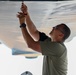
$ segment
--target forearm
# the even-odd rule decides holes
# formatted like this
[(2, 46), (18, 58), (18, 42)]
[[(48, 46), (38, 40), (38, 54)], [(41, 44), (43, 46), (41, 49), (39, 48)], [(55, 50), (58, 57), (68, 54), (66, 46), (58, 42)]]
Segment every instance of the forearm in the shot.
[(32, 33), (36, 31), (37, 31), (36, 27), (31, 19), (29, 14), (27, 14), (26, 18), (25, 22), (26, 21), (27, 26), (30, 32), (31, 30), (32, 32)]
[(22, 34), (24, 38), (24, 39), (26, 42), (28, 47), (31, 45), (34, 40), (32, 39), (27, 30), (26, 27), (25, 28), (21, 28)]
[(21, 17), (21, 15), (18, 15), (20, 26), (22, 33), (23, 36), (25, 41), (26, 41), (28, 47), (31, 45), (34, 40), (32, 38), (29, 34), (26, 27), (25, 21), (25, 17)]
[[(22, 3), (21, 10), (25, 16), (27, 18), (25, 19), (27, 26), (28, 30), (33, 39), (37, 41), (39, 40), (39, 33), (37, 29), (36, 28), (36, 27), (32, 21), (29, 15), (27, 7), (24, 3)], [(26, 16), (26, 14), (27, 14), (27, 15)]]
[(34, 40), (35, 39), (37, 42), (39, 39), (39, 33), (36, 27), (30, 17), (28, 13), (27, 15), (26, 18), (25, 22), (26, 21), (27, 26), (28, 30)]

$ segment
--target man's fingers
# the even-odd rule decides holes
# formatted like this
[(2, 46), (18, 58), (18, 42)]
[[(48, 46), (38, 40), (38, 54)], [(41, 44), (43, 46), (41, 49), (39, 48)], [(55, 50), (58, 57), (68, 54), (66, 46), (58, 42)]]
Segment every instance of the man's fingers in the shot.
[(23, 12), (18, 12), (17, 17), (20, 18), (26, 17), (27, 14), (21, 13)]
[(19, 18), (23, 18), (25, 16), (19, 15), (16, 16)]
[(18, 12), (18, 14), (22, 15), (24, 13), (22, 12)]
[(20, 16), (21, 15), (17, 14), (17, 17), (20, 18)]
[(23, 2), (22, 5), (23, 7), (27, 7)]
[(18, 18), (24, 17), (22, 15), (18, 14), (17, 15)]
[(27, 12), (27, 7), (23, 2), (21, 6), (21, 11), (23, 12)]
[(18, 14), (23, 15), (27, 15), (27, 13), (26, 12), (22, 13), (24, 12), (18, 12)]

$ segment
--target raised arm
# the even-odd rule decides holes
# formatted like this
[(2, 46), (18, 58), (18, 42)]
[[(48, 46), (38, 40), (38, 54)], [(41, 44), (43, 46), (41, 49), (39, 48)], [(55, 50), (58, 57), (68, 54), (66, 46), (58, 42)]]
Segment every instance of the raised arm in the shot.
[[(27, 30), (26, 25), (25, 27), (21, 27), (21, 29), (24, 39), (26, 42), (29, 48), (30, 48), (36, 51), (41, 52), (41, 50), (40, 45), (38, 41), (37, 42), (33, 40), (31, 36), (29, 34)], [(19, 20), (21, 26), (24, 22), (25, 24), (25, 16), (21, 13), (20, 13), (16, 16), (20, 19)]]
[(26, 20), (27, 27), (29, 32), (34, 40), (37, 41), (39, 40), (39, 32), (31, 19), (28, 12), (27, 7), (24, 3), (22, 3), (21, 10), (23, 13), (27, 14), (26, 17), (25, 22)]

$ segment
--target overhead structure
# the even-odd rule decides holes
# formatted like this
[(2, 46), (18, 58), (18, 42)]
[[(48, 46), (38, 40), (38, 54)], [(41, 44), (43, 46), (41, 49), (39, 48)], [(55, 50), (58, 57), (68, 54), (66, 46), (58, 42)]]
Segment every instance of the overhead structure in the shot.
[[(28, 7), (28, 10), (30, 14), (32, 20), (36, 26), (38, 30), (39, 30), (46, 33), (48, 35), (49, 33), (52, 29), (52, 27), (58, 24), (63, 23), (67, 24), (70, 27), (71, 31), (71, 36), (65, 41), (68, 42), (73, 39), (74, 36), (75, 38), (76, 34), (76, 1), (57, 1), (55, 2), (51, 1), (53, 2), (46, 1), (48, 2), (43, 2), (39, 1), (41, 2), (29, 1), (24, 1)], [(16, 2), (7, 1), (5, 2), (6, 1), (1, 1), (0, 4), (0, 38), (1, 42), (8, 46), (8, 47), (12, 49), (13, 55), (23, 55), (27, 57), (29, 56), (30, 57), (35, 57), (40, 55), (40, 53), (36, 52), (35, 52), (29, 48), (28, 48), (26, 43), (24, 39), (23, 38), (21, 31), (21, 29), (19, 27), (19, 22), (17, 17), (16, 16), (17, 12), (20, 11), (21, 2), (16, 1)], [(29, 51), (29, 55), (28, 53)], [(15, 52), (17, 53), (14, 53)], [(31, 53), (32, 52), (34, 53)]]

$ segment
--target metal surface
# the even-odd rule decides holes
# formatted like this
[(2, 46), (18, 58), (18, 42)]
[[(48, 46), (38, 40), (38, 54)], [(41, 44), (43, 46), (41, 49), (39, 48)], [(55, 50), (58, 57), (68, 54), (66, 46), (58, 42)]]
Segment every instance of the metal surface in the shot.
[[(32, 20), (36, 26), (38, 30), (42, 31), (46, 33), (48, 35), (49, 33), (52, 29), (52, 27), (58, 24), (63, 23), (67, 24), (70, 27), (71, 31), (71, 36), (67, 40), (66, 42), (71, 40), (75, 35), (76, 37), (76, 24), (75, 26), (76, 22), (76, 1), (63, 1), (53, 2), (45, 1), (47, 2), (35, 1), (37, 2), (33, 1), (25, 1), (24, 4), (25, 2), (28, 7), (29, 12)], [(17, 17), (16, 16), (17, 12), (20, 11), (21, 2), (19, 1), (20, 2), (15, 1), (17, 2), (4, 1), (0, 1), (0, 38), (1, 42), (8, 46), (9, 48), (14, 49), (20, 50), (23, 51), (34, 51), (28, 48), (27, 47), (27, 46), (23, 38), (21, 31), (19, 27), (19, 22)], [(38, 54), (36, 55), (34, 56), (36, 56), (40, 55)]]

